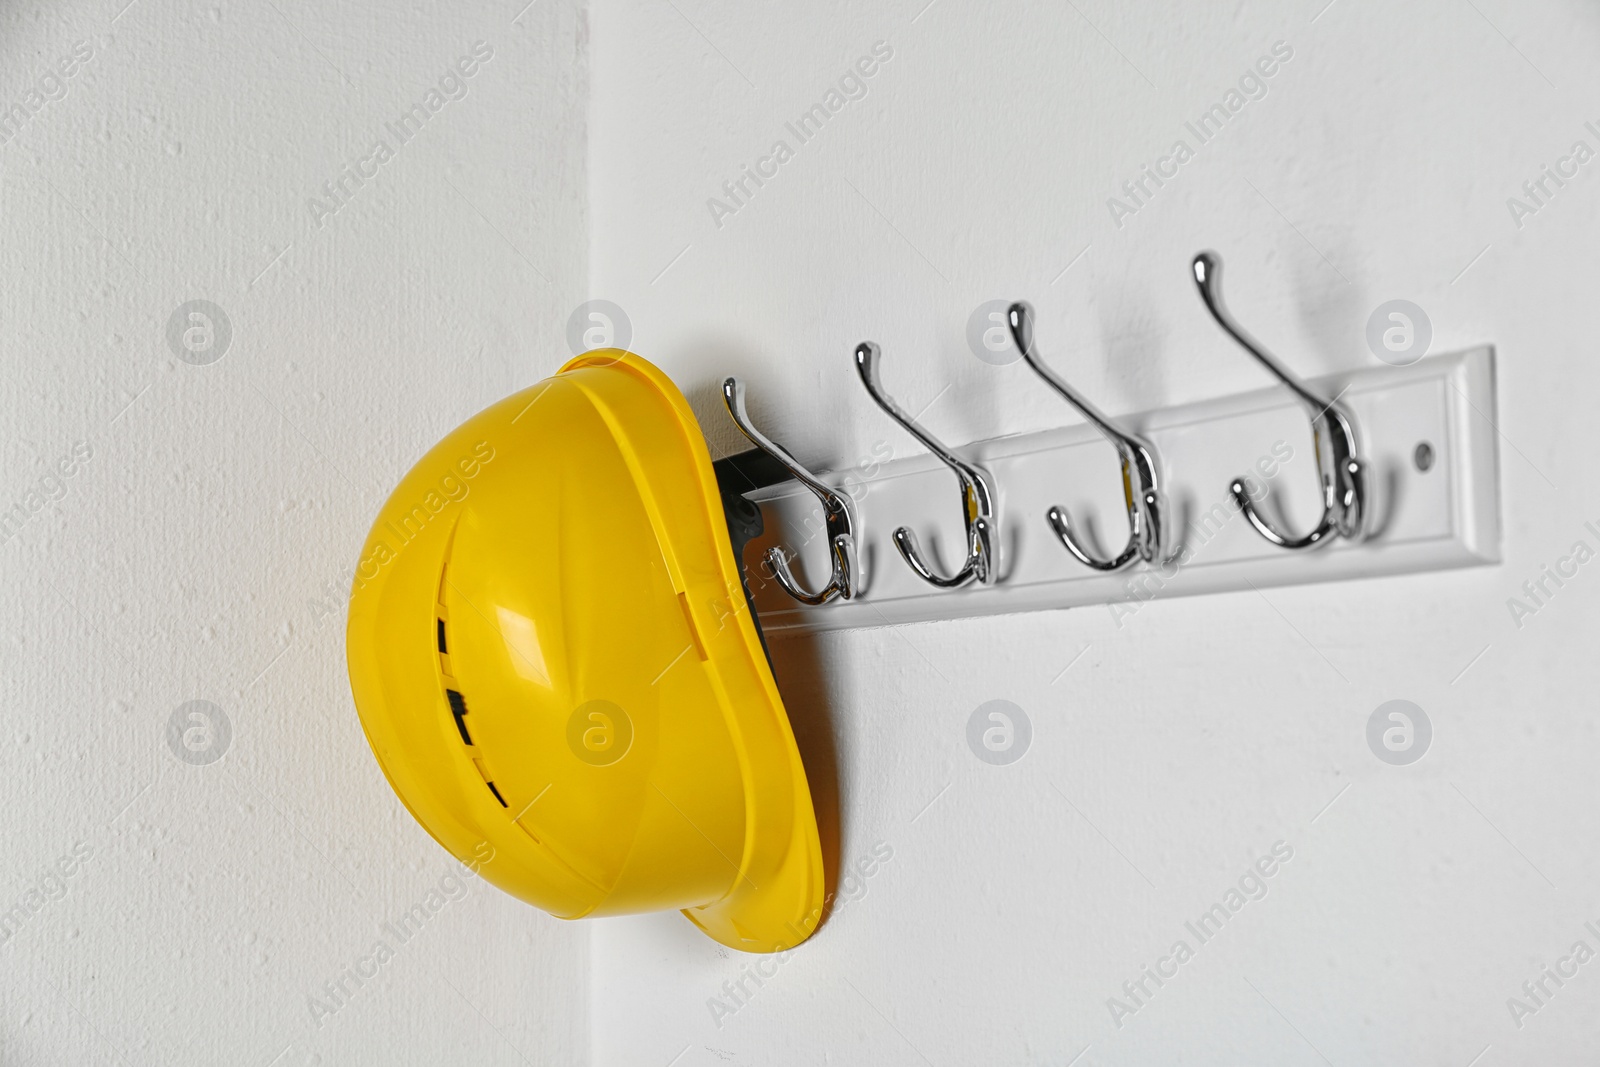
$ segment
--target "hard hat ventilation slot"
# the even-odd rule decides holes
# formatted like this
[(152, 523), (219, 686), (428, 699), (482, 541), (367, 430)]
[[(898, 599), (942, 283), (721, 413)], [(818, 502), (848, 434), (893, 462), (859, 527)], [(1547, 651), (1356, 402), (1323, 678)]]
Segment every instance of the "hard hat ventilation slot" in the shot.
[[(465, 721), (468, 711), (464, 695), (446, 683), (445, 690), (453, 718), (463, 743), (475, 751), (469, 753), (472, 763), (488, 789), (502, 808), (509, 808), (509, 804), (500, 793), (483, 759), (475, 754), (476, 748)], [(447, 683), (454, 681), (450, 674), (445, 620), (441, 606), (436, 621), (436, 640), (442, 670)]]
[(471, 758), (474, 767), (490, 791), (503, 808), (509, 808), (508, 804), (499, 791), (493, 780), (484, 760), (473, 754)]
[(468, 712), (464, 698), (461, 693), (454, 689), (447, 688), (446, 693), (455, 722), (463, 742), (468, 745), (472, 745), (473, 743), (464, 720)]

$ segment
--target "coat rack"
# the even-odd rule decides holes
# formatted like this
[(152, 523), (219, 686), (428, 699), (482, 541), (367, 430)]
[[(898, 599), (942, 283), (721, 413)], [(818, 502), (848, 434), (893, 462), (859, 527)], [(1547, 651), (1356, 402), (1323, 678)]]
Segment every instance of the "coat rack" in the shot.
[[(1094, 604), (1128, 604), (1112, 613), (1119, 621), (1149, 599), (1468, 566), (1499, 560), (1499, 512), (1492, 347), (1303, 381), (1232, 318), (1221, 296), (1221, 259), (1206, 251), (1191, 264), (1200, 298), (1220, 327), (1278, 380), (1280, 387), (1111, 419), (1075, 390), (1034, 344), (1031, 309), (1020, 301), (1009, 308), (1010, 336), (1029, 369), (1087, 420), (1086, 424), (948, 447), (901, 408), (881, 386), (879, 347), (867, 341), (854, 350), (858, 377), (878, 406), (928, 453), (888, 460), (872, 473), (812, 474), (751, 424), (736, 379), (723, 384), (728, 410), (741, 430), (772, 461), (743, 496), (760, 507), (763, 531), (752, 543), (749, 586), (765, 632), (816, 631)], [(1071, 519), (1060, 498), (1075, 487), (1104, 482), (1108, 440), (1119, 467), (1127, 539), (1115, 553), (1100, 551), (1092, 522)], [(1280, 469), (1309, 447), (1319, 479), (1318, 516), (1283, 501), (1304, 491), (1285, 484)], [(810, 592), (793, 570), (796, 557), (807, 574), (832, 573), (819, 593)], [(1302, 533), (1289, 533), (1283, 510), (1294, 511)], [(915, 530), (938, 531), (925, 548)], [(1103, 528), (1114, 531), (1123, 520), (1105, 517)]]

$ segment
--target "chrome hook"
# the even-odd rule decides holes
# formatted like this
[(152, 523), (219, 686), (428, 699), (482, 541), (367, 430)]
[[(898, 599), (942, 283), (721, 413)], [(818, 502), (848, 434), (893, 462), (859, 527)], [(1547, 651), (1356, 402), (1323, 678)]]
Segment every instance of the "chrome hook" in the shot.
[(1140, 437), (1126, 433), (1077, 392), (1041, 360), (1033, 346), (1032, 309), (1024, 302), (1011, 304), (1007, 317), (1013, 341), (1030, 368), (1099, 430), (1116, 448), (1121, 464), (1122, 480), (1130, 532), (1126, 545), (1113, 559), (1098, 558), (1081, 545), (1074, 534), (1066, 511), (1060, 505), (1049, 507), (1046, 518), (1066, 549), (1083, 564), (1100, 571), (1116, 571), (1137, 559), (1156, 563), (1165, 559), (1164, 498), (1158, 483), (1158, 464), (1154, 448)]
[(924, 562), (916, 536), (908, 527), (899, 527), (894, 533), (894, 543), (909, 566), (925, 581), (943, 588), (961, 587), (974, 579), (983, 584), (993, 583), (999, 577), (996, 556), (998, 521), (994, 506), (995, 495), (989, 475), (981, 468), (965, 461), (945, 446), (908, 415), (884, 392), (879, 379), (880, 349), (872, 342), (863, 342), (855, 348), (855, 360), (862, 383), (880, 408), (954, 471), (959, 479), (962, 497), (962, 511), (967, 533), (967, 552), (964, 566), (949, 578), (936, 573)]
[(828, 583), (820, 592), (812, 593), (802, 588), (793, 574), (788, 557), (781, 547), (775, 546), (768, 549), (765, 557), (781, 586), (793, 598), (813, 606), (825, 604), (835, 597), (846, 600), (854, 596), (859, 580), (854, 531), (854, 513), (850, 499), (822, 483), (784, 449), (754, 427), (749, 418), (744, 401), (744, 387), (736, 378), (730, 377), (723, 382), (723, 396), (730, 416), (744, 435), (761, 450), (781, 464), (797, 480), (818, 498), (822, 505), (831, 558), (831, 575)]
[(1311, 413), (1314, 451), (1323, 485), (1324, 516), (1314, 530), (1298, 538), (1281, 533), (1257, 511), (1242, 477), (1230, 483), (1230, 494), (1256, 530), (1271, 543), (1289, 549), (1306, 549), (1338, 536), (1358, 541), (1363, 537), (1367, 509), (1366, 462), (1359, 457), (1352, 421), (1336, 397), (1327, 401), (1310, 389), (1235, 322), (1224, 305), (1221, 289), (1222, 260), (1215, 252), (1205, 251), (1194, 257), (1192, 268), (1203, 302), (1219, 325), (1287, 387), (1296, 394)]

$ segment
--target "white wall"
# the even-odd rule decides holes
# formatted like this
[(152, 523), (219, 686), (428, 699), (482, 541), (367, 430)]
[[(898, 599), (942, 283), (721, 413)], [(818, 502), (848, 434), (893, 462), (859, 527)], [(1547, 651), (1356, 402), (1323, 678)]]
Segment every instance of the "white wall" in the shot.
[[(592, 290), (630, 313), (635, 348), (675, 375), (720, 452), (743, 447), (715, 397), (723, 374), (745, 377), (757, 421), (819, 469), (857, 463), (881, 439), (905, 453), (912, 443), (869, 404), (848, 360), (855, 341), (882, 343), (886, 385), (914, 411), (941, 394), (924, 419), (952, 442), (1067, 423), (1075, 417), (1017, 365), (995, 368), (972, 357), (963, 338), (968, 312), (984, 299), (1026, 297), (1040, 309), (1039, 342), (1086, 394), (1118, 413), (1261, 387), (1268, 380), (1207, 318), (1186, 272), (1192, 253), (1211, 246), (1225, 255), (1236, 314), (1304, 374), (1377, 364), (1362, 336), (1371, 310), (1393, 297), (1416, 301), (1431, 317), (1436, 352), (1498, 345), (1506, 560), (1499, 568), (1157, 603), (1119, 629), (1103, 609), (848, 633), (776, 647), (782, 685), (824, 788), (837, 762), (839, 855), (851, 862), (884, 841), (894, 853), (843, 911), (731, 1016), (714, 1020), (709, 1002), (752, 961), (720, 950), (671, 914), (596, 926), (594, 1032), (596, 1063), (1069, 1063), (1209, 1063), (1568, 1063), (1592, 1049), (1600, 964), (1586, 966), (1518, 1029), (1505, 1002), (1580, 939), (1600, 950), (1596, 831), (1593, 637), (1600, 583), (1587, 569), (1518, 630), (1505, 602), (1581, 537), (1600, 509), (1589, 427), (1595, 389), (1596, 163), (1518, 229), (1505, 201), (1582, 138), (1594, 150), (1600, 14), (1579, 0), (1299, 4), (810, 4), (598, 4), (591, 160)], [(1255, 100), (1120, 229), (1105, 203), (1281, 39), (1294, 51)], [(1033, 749), (1011, 767), (984, 766), (965, 747), (968, 714), (991, 698), (1013, 699), (1033, 717)], [(1363, 736), (1372, 711), (1394, 697), (1417, 702), (1435, 724), (1432, 751), (1410, 768), (1380, 764)], [(868, 88), (805, 146), (783, 130), (879, 39), (894, 49)], [(1215, 939), (1201, 947), (1184, 929), (1280, 839), (1294, 854)], [(1197, 954), (1119, 1029), (1106, 1001), (1182, 937)], [(719, 228), (705, 201), (783, 137), (795, 155)]]
[[(1594, 964), (1516, 1027), (1505, 1002), (1597, 923), (1592, 567), (1517, 629), (1505, 602), (1600, 520), (1590, 430), (1598, 182), (1589, 168), (1519, 229), (1504, 201), (1588, 132), (1600, 16), (1579, 0), (1247, 5), (792, 5), (769, 11), (697, 0), (600, 4), (590, 17), (582, 6), (231, 5), (12, 4), (0, 11), (0, 105), (9, 107), (81, 39), (94, 55), (0, 152), (0, 508), (53, 494), (0, 548), (4, 840), (0, 909), (25, 918), (0, 947), (0, 1063), (781, 1063), (1424, 1063), (1562, 1063), (1593, 1047)], [(637, 350), (666, 367), (693, 398), (718, 452), (742, 447), (715, 398), (723, 374), (746, 378), (757, 420), (821, 468), (911, 444), (866, 401), (847, 359), (860, 338), (884, 344), (888, 387), (955, 443), (1074, 418), (1020, 369), (980, 363), (963, 340), (978, 301), (1022, 296), (1040, 308), (1040, 341), (1085, 392), (1116, 413), (1260, 387), (1264, 377), (1203, 316), (1185, 264), (1203, 246), (1225, 253), (1234, 310), (1303, 373), (1369, 365), (1362, 328), (1379, 302), (1403, 296), (1428, 310), (1439, 352), (1491, 340), (1499, 347), (1506, 563), (1476, 571), (1156, 603), (1120, 628), (1100, 609), (860, 632), (774, 647), (838, 856), (893, 850), (823, 930), (726, 1018), (707, 1006), (754, 961), (719, 949), (674, 914), (567, 926), (474, 884), (320, 1027), (306, 1004), (451, 869), (384, 784), (359, 732), (343, 673), (341, 588), (381, 495), (431, 442), (478, 408), (560, 365), (568, 313), (590, 295), (627, 309)], [(1280, 39), (1295, 50), (1268, 88), (1120, 230), (1105, 202)], [(868, 87), (719, 229), (705, 204), (880, 39), (894, 49)], [(339, 212), (314, 223), (306, 203), (479, 38), (495, 55)], [(1105, 1005), (1278, 840), (1295, 850), (1253, 901), (1119, 1029)], [(1424, 706), (1437, 731), (1430, 753), (1406, 769), (1380, 764), (1363, 738), (1371, 710), (1397, 696)], [(1011, 767), (981, 765), (963, 739), (974, 707), (1013, 699), (1033, 717), (1033, 748)], [(221, 305), (234, 329), (228, 352), (206, 367), (179, 361), (164, 336), (173, 310), (197, 297)], [(175, 708), (213, 700), (233, 724), (226, 755), (207, 766), (179, 762), (164, 735)], [(77, 441), (93, 452), (65, 481), (40, 482)], [(76, 846), (89, 855), (59, 883), (40, 878)]]
[[(566, 315), (586, 290), (586, 115), (590, 33), (583, 5), (545, 0), (514, 21), (519, 5), (221, 3), (102, 3), (17, 3), (0, 6), (0, 106), (10, 108), (80, 40), (93, 55), (0, 151), (0, 508), (10, 509), (80, 440), (93, 455), (0, 549), (0, 597), (9, 608), (0, 645), (0, 804), (5, 826), (0, 913), (23, 908), (21, 926), (0, 944), (0, 1063), (21, 1065), (576, 1063), (587, 1059), (587, 927), (563, 924), (476, 883), (402, 946), (379, 925), (435, 891), (453, 867), (389, 790), (360, 733), (344, 670), (342, 593), (377, 506), (408, 465), (453, 424), (560, 365)], [(408, 143), (389, 135), (394, 158), (319, 228), (307, 204), (480, 39), (494, 52)], [(175, 759), (163, 734), (172, 711), (192, 698), (214, 701), (232, 722), (232, 741), (220, 761), (194, 766)], [(229, 350), (206, 367), (178, 361), (165, 336), (169, 316), (195, 297), (220, 305), (233, 326)], [(395, 956), (334, 1015), (317, 1017), (306, 1001), (386, 937)], [(32, 897), (46, 868), (80, 843), (89, 856), (63, 883)]]

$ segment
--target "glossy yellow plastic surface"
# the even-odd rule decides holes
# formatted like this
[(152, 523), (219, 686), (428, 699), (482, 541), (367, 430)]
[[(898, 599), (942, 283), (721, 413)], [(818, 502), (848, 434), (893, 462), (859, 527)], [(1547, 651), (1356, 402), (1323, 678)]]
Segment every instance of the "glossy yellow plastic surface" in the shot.
[(679, 908), (715, 941), (750, 952), (790, 949), (816, 929), (823, 908), (824, 874), (817, 826), (800, 754), (742, 591), (707, 446), (687, 402), (664, 373), (634, 354), (603, 349), (571, 360), (558, 374), (479, 413), (436, 445), (406, 476), (377, 517), (358, 566), (347, 626), (348, 666), (357, 709), (373, 751), (398, 796), (433, 837), (492, 884), (563, 919)]

